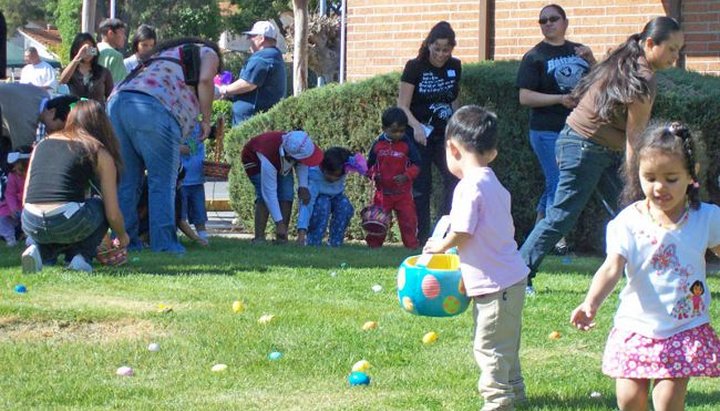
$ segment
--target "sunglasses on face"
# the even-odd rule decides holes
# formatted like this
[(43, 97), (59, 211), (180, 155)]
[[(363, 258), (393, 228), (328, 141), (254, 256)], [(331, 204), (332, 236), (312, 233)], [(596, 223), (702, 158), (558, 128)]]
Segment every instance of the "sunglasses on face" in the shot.
[(539, 19), (538, 22), (541, 25), (543, 25), (547, 23), (548, 21), (552, 23), (556, 22), (562, 18), (559, 16), (552, 16), (550, 17), (544, 17)]

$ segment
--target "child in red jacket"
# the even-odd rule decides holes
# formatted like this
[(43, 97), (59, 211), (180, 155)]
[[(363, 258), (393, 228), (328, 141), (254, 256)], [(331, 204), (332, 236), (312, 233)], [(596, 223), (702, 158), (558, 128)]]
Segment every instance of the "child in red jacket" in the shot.
[[(383, 132), (374, 143), (369, 152), (368, 167), (368, 175), (375, 181), (376, 189), (373, 203), (381, 207), (389, 215), (393, 209), (397, 216), (402, 240), (405, 247), (414, 249), (419, 246), (417, 235), (417, 218), (415, 204), (412, 195), (412, 183), (419, 173), (419, 154), (413, 142), (406, 134), (408, 119), (403, 110), (397, 107), (390, 107), (382, 114), (382, 124)], [(368, 245), (372, 248), (381, 247), (387, 235), (369, 234), (365, 238)]]

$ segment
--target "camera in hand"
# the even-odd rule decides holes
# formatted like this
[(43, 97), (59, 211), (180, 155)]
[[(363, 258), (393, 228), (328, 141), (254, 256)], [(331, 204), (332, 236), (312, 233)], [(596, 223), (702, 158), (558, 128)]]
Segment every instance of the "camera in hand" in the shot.
[(92, 56), (93, 56), (97, 55), (98, 51), (97, 48), (91, 47), (89, 48), (88, 49), (88, 54)]

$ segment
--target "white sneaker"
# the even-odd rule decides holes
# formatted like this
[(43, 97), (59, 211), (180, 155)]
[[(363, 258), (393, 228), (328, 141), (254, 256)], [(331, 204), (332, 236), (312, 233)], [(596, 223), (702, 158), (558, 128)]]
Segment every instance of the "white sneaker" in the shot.
[(207, 231), (201, 230), (203, 231), (198, 231), (197, 233), (199, 237), (207, 242), (208, 240), (208, 235)]
[(22, 271), (25, 273), (31, 273), (38, 272), (42, 270), (42, 260), (39, 250), (35, 244), (28, 246), (22, 254), (21, 259)]
[(92, 272), (92, 266), (86, 261), (82, 255), (76, 254), (72, 259), (68, 267), (69, 269), (79, 271)]

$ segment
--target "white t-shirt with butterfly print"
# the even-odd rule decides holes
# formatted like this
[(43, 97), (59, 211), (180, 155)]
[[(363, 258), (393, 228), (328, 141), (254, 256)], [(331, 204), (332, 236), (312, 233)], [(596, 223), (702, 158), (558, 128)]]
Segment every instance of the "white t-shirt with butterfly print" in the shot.
[(646, 206), (643, 200), (624, 209), (607, 225), (606, 252), (622, 255), (627, 260), (625, 271), (627, 282), (619, 296), (620, 301), (614, 321), (614, 327), (656, 339), (664, 339), (709, 322), (710, 291), (707, 286), (705, 255), (707, 249), (720, 245), (720, 207), (703, 202), (698, 210), (690, 209), (686, 220), (671, 229), (659, 226), (640, 210)]

